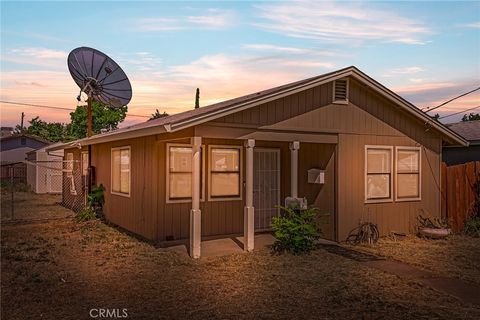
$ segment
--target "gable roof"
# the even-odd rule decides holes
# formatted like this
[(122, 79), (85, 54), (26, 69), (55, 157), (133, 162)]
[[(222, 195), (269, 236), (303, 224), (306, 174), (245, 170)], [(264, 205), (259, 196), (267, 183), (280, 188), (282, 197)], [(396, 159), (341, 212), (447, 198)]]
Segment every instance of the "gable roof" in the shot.
[(339, 70), (276, 87), (239, 97), (196, 109), (190, 110), (169, 116), (126, 127), (110, 132), (82, 139), (69, 143), (70, 146), (95, 144), (122, 139), (137, 137), (168, 132), (173, 132), (210, 121), (237, 112), (298, 92), (329, 82), (349, 76), (354, 78), (373, 89), (378, 93), (401, 107), (408, 112), (442, 134), (451, 144), (468, 145), (468, 141), (442, 124), (436, 121), (409, 102), (382, 85), (364, 73), (354, 66), (350, 66)]
[(447, 124), (448, 127), (453, 131), (460, 135), (471, 143), (475, 142), (475, 144), (480, 144), (480, 120), (475, 120), (471, 121), (462, 121), (457, 123)]
[(45, 139), (34, 135), (23, 133), (16, 133), (11, 135), (0, 137), (0, 141), (5, 141), (13, 139), (25, 137), (46, 144), (46, 145), (51, 144), (51, 141)]

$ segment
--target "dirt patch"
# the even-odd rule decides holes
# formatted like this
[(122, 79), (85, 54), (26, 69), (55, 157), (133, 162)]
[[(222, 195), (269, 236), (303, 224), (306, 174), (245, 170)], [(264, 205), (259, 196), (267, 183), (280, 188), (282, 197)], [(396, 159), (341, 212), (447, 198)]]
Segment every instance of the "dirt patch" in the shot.
[[(75, 215), (72, 211), (61, 206), (59, 204), (62, 200), (62, 195), (48, 194), (36, 194), (32, 192), (14, 192), (14, 207), (13, 220), (24, 220), (53, 219), (69, 217)], [(6, 222), (12, 220), (12, 215), (11, 211), (12, 203), (10, 193), (2, 193), (1, 198), (1, 219)]]
[(82, 223), (71, 221), (58, 221), (45, 224), (10, 226), (2, 226), (1, 287), (1, 319), (19, 319), (34, 318), (89, 319), (90, 308), (126, 309), (130, 319), (182, 319), (236, 318), (245, 319), (259, 318), (280, 319), (302, 318), (329, 319), (480, 319), (480, 311), (477, 307), (463, 303), (451, 296), (428, 288), (415, 281), (407, 280), (364, 266), (353, 260), (319, 249), (307, 256), (273, 255), (266, 251), (195, 260), (151, 246), (97, 221)]
[(386, 238), (380, 240), (377, 244), (369, 246), (357, 246), (354, 248), (370, 253), (401, 261), (441, 276), (456, 278), (475, 283), (480, 284), (480, 238), (474, 238), (466, 236), (456, 235), (443, 240), (432, 240), (410, 236), (403, 240), (396, 241)]

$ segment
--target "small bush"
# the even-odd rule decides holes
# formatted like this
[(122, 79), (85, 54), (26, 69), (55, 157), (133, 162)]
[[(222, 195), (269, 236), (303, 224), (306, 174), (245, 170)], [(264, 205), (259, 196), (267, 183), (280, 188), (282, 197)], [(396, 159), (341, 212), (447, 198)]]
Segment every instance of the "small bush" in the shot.
[(92, 189), (87, 198), (88, 204), (98, 215), (102, 215), (103, 211), (104, 197), (104, 191), (105, 189), (102, 183), (98, 186), (93, 186)]
[(76, 214), (76, 220), (79, 221), (86, 221), (94, 219), (98, 216), (97, 215), (95, 211), (92, 207), (88, 206)]
[(293, 208), (280, 207), (283, 211), (280, 217), (272, 217), (272, 226), (276, 239), (275, 243), (273, 245), (273, 250), (278, 253), (286, 251), (295, 254), (305, 253), (314, 249), (314, 241), (318, 239), (321, 233), (315, 222), (317, 215), (317, 208), (310, 208), (306, 210), (300, 210)]
[(476, 216), (478, 217), (472, 217), (466, 220), (463, 231), (464, 234), (469, 236), (476, 237), (480, 237), (480, 217)]

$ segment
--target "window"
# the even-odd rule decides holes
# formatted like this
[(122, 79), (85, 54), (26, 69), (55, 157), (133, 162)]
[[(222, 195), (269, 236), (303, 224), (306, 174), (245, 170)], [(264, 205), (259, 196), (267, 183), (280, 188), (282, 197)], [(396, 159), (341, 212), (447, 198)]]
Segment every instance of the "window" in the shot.
[(393, 158), (392, 160), (393, 147), (385, 146), (366, 146), (365, 159), (365, 171), (366, 175), (365, 182), (365, 198), (366, 202), (384, 202), (392, 200), (392, 174)]
[(67, 153), (66, 156), (66, 164), (65, 166), (67, 174), (67, 177), (69, 177), (73, 176), (73, 170), (74, 162), (73, 164), (74, 158), (73, 153)]
[[(192, 193), (192, 146), (185, 144), (168, 144), (167, 147), (168, 152), (167, 169), (167, 202), (186, 202), (191, 201)], [(199, 197), (203, 200), (204, 189), (203, 176), (203, 165), (204, 161), (203, 156), (203, 146), (202, 149), (202, 156), (200, 157), (201, 165), (201, 178), (200, 178), (202, 186), (200, 191), (202, 195)]]
[(130, 171), (131, 155), (131, 151), (130, 147), (120, 147), (118, 148), (112, 148), (111, 155), (111, 193), (120, 195), (129, 196), (130, 194), (130, 183), (131, 178)]
[(421, 149), (417, 147), (396, 147), (396, 200), (400, 201), (415, 200), (420, 200), (420, 185), (421, 177), (420, 173), (421, 161)]
[(87, 176), (88, 174), (88, 152), (83, 151), (81, 155), (82, 157), (82, 174), (83, 176)]
[(27, 137), (21, 137), (21, 145), (26, 145), (26, 140), (27, 142), (26, 138)]
[(217, 146), (210, 146), (209, 161), (209, 195), (210, 199), (220, 198), (239, 199), (241, 198), (241, 172), (240, 168), (241, 158), (241, 147)]

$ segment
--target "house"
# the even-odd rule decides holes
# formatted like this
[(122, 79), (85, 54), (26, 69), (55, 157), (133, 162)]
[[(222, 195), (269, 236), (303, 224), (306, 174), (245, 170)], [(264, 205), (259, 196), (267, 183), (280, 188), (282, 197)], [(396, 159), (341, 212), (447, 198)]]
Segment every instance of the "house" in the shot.
[(4, 126), (0, 127), (0, 137), (4, 137), (9, 136), (13, 134), (14, 128), (12, 127), (11, 127)]
[[(38, 149), (27, 152), (27, 184), (31, 186), (32, 191), (38, 194), (42, 194), (49, 193), (49, 194), (62, 193), (63, 176), (62, 172), (63, 166), (63, 158), (64, 154), (63, 150), (58, 150), (50, 152), (46, 152), (46, 146)], [(50, 147), (54, 147), (59, 145), (62, 143), (57, 143), (49, 146)]]
[(0, 138), (0, 160), (2, 164), (9, 163), (16, 163), (21, 162), (25, 160), (27, 156), (27, 152), (46, 146), (50, 144), (50, 142), (46, 140), (39, 137), (27, 134), (15, 134), (5, 136)]
[(1, 175), (0, 179), (3, 181), (10, 181), (12, 174), (15, 181), (25, 183), (26, 181), (26, 165), (24, 162), (27, 156), (27, 152), (49, 145), (50, 142), (41, 138), (32, 135), (24, 134), (15, 134), (11, 135), (5, 135), (0, 138), (0, 159)]
[(468, 146), (448, 146), (444, 148), (442, 154), (443, 160), (448, 166), (453, 165), (461, 164), (473, 161), (480, 161), (480, 120), (474, 120), (470, 121), (462, 121), (457, 123), (447, 124), (450, 129), (470, 142)]
[(432, 119), (413, 105), (354, 67), (344, 69), (215, 104), (79, 140), (62, 146), (65, 150), (65, 159), (78, 159), (91, 148), (91, 163), (95, 170), (94, 181), (106, 187), (104, 211), (106, 218), (113, 223), (143, 237), (157, 242), (188, 241), (191, 257), (199, 257), (201, 239), (244, 234), (244, 250), (254, 249), (254, 232), (269, 230), (271, 218), (279, 214), (278, 204), (284, 204), (287, 197), (305, 199), (309, 205), (317, 206), (321, 214), (329, 214), (321, 226), (326, 238), (342, 242), (361, 221), (370, 221), (378, 224), (381, 235), (387, 235), (391, 232), (414, 232), (416, 216), (424, 211), (433, 216), (441, 216), (441, 152), (444, 145), (466, 146), (468, 142), (458, 134)]

